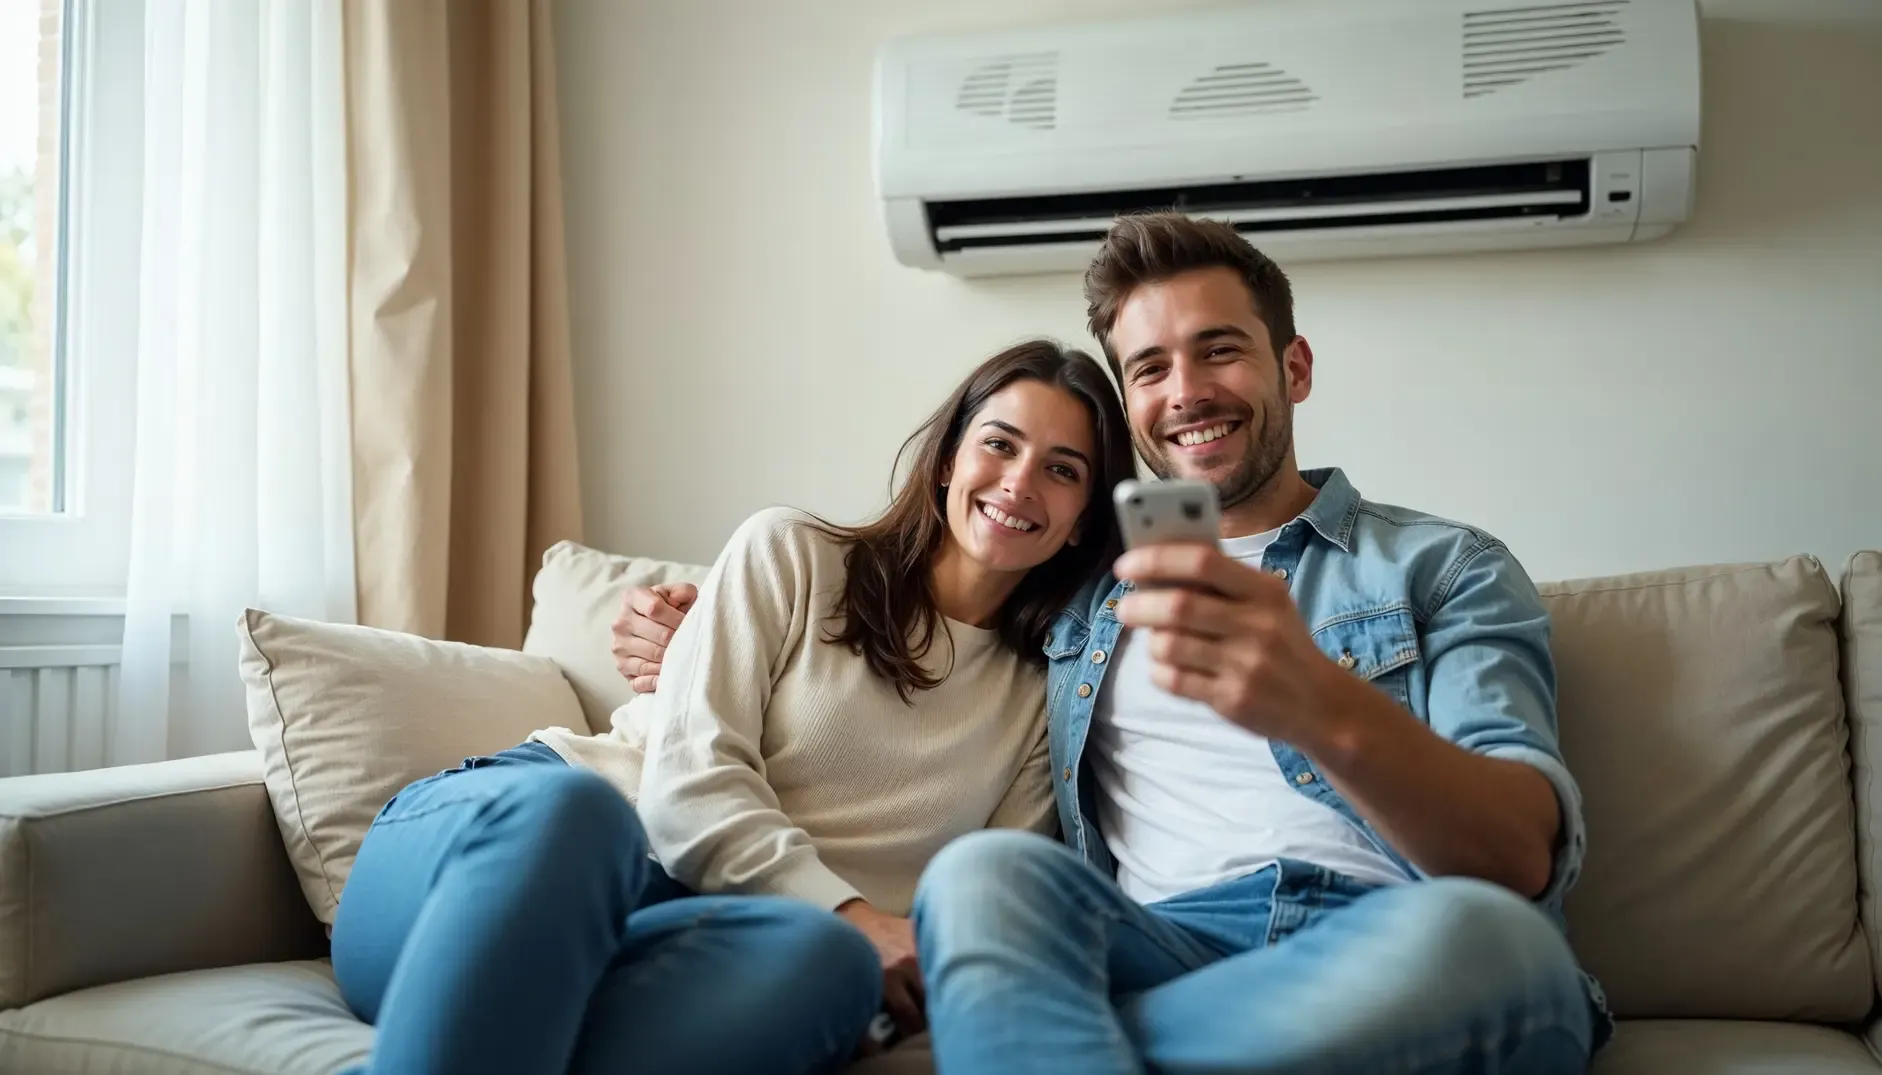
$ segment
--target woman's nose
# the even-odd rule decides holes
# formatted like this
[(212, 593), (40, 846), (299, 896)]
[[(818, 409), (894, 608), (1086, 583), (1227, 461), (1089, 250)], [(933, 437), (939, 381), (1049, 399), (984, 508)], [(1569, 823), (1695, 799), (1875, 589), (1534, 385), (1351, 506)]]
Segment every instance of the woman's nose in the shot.
[(1003, 476), (1002, 489), (1014, 496), (1024, 499), (1035, 499), (1035, 480), (1030, 468), (1018, 465), (1007, 466)]

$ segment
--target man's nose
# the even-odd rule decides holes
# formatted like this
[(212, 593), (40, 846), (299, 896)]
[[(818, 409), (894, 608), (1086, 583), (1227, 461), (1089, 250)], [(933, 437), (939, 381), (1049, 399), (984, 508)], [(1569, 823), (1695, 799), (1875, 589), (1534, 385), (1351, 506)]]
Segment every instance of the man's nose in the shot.
[(1170, 391), (1169, 404), (1180, 409), (1191, 409), (1213, 397), (1213, 388), (1204, 371), (1195, 363), (1185, 360), (1179, 360), (1172, 363), (1168, 383)]

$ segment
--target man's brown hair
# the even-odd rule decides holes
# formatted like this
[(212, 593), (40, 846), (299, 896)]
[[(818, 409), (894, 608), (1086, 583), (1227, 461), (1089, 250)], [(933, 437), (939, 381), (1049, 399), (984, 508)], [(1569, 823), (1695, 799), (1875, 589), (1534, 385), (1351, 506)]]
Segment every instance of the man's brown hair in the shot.
[(1090, 332), (1100, 342), (1114, 377), (1123, 385), (1120, 360), (1109, 339), (1122, 304), (1137, 287), (1162, 281), (1195, 269), (1227, 268), (1237, 273), (1248, 287), (1256, 312), (1267, 326), (1277, 360), (1296, 336), (1290, 282), (1280, 267), (1224, 222), (1191, 218), (1175, 211), (1121, 216), (1115, 221), (1083, 277)]

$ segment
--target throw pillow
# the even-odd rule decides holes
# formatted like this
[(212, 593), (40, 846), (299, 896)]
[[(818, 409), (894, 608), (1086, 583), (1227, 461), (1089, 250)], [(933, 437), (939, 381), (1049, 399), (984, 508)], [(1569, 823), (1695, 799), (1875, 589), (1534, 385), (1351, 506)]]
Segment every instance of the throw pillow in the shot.
[(385, 802), (411, 781), (454, 767), (466, 758), (498, 752), (521, 743), (534, 729), (555, 725), (578, 726), (583, 714), (574, 694), (554, 663), (541, 657), (361, 627), (311, 622), (249, 609), (238, 625), (251, 735), (263, 761), (264, 779), (283, 839), (305, 895), (319, 920), (331, 927), (346, 880), (366, 830)]

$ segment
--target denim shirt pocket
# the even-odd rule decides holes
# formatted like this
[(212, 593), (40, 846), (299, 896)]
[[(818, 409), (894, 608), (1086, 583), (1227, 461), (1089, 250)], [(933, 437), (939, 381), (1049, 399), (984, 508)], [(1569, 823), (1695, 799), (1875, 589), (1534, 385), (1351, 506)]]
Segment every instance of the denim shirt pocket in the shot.
[(1408, 709), (1413, 707), (1413, 678), (1419, 669), (1420, 653), (1415, 618), (1409, 605), (1402, 603), (1334, 616), (1323, 621), (1314, 628), (1313, 638), (1322, 651), (1342, 667), (1384, 691)]
[(1042, 645), (1043, 652), (1048, 662), (1049, 691), (1048, 704), (1055, 712), (1062, 701), (1060, 695), (1064, 681), (1069, 677), (1069, 670), (1077, 669), (1078, 661), (1090, 636), (1090, 625), (1081, 617), (1070, 611), (1064, 611), (1054, 619)]
[(1058, 614), (1053, 621), (1043, 643), (1043, 651), (1049, 660), (1057, 661), (1079, 653), (1089, 635), (1089, 626), (1084, 619), (1069, 610)]

